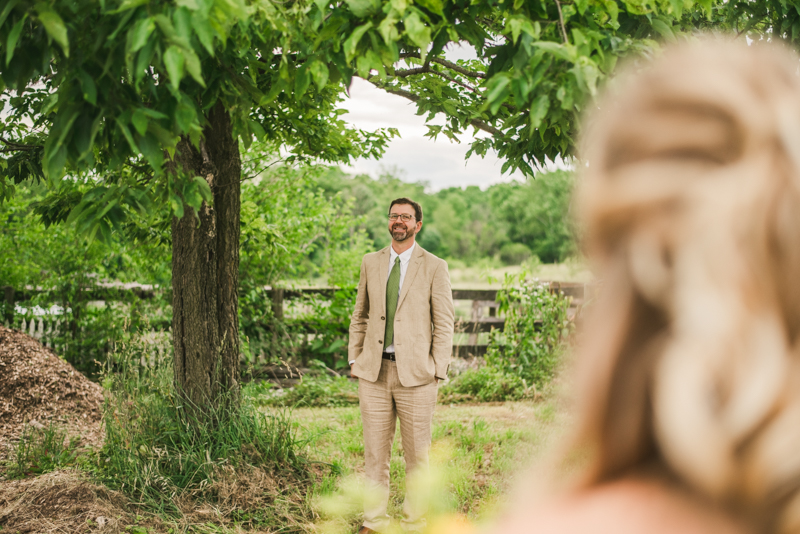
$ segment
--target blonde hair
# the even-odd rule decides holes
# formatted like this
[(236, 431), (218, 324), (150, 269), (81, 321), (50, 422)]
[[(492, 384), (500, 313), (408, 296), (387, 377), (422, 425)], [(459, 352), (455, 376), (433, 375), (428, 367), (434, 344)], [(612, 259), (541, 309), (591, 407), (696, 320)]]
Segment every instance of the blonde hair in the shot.
[(597, 264), (603, 287), (588, 324), (579, 362), (579, 436), (576, 447), (590, 451), (589, 485), (611, 480), (657, 465), (687, 490), (733, 509), (743, 510), (768, 532), (800, 532), (800, 177), (800, 85), (798, 56), (781, 46), (756, 43), (751, 46), (716, 37), (675, 46), (636, 74), (631, 67), (589, 120), (582, 146), (583, 167), (578, 203), (587, 255)]

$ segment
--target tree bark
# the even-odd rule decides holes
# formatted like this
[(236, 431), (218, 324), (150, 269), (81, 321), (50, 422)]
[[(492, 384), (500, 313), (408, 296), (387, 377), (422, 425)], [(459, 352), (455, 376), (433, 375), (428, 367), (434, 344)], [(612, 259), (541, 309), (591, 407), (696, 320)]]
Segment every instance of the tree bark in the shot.
[(209, 110), (199, 149), (187, 139), (179, 141), (174, 161), (173, 173), (179, 165), (183, 171), (206, 179), (213, 193), (213, 206), (204, 203), (197, 214), (186, 205), (183, 218), (172, 220), (172, 258), (174, 378), (177, 391), (183, 397), (186, 407), (201, 417), (220, 412), (226, 405), (237, 406), (239, 398), (239, 350), (238, 289), (240, 222), (240, 185), (241, 163), (238, 142), (233, 136), (231, 118), (220, 101)]

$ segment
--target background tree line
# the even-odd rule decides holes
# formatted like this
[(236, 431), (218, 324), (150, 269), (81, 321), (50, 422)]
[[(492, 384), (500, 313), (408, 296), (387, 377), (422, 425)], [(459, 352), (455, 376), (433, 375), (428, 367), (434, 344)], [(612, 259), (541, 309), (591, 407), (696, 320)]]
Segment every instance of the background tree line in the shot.
[[(573, 175), (561, 170), (524, 181), (496, 184), (483, 191), (477, 187), (452, 188), (431, 192), (425, 183), (408, 183), (389, 171), (376, 178), (365, 175), (349, 176), (336, 167), (318, 166), (295, 167), (274, 165), (263, 171), (257, 163), (265, 158), (257, 146), (246, 152), (245, 167), (259, 176), (244, 183), (242, 190), (239, 313), (244, 354), (286, 354), (287, 336), (273, 340), (274, 330), (284, 328), (275, 322), (264, 286), (288, 286), (315, 281), (344, 289), (339, 308), (318, 302), (306, 302), (309, 311), (303, 319), (314, 323), (321, 334), (315, 356), (329, 360), (331, 347), (347, 325), (350, 293), (356, 284), (362, 255), (389, 244), (385, 218), (390, 200), (402, 196), (418, 199), (425, 209), (425, 225), (419, 239), (422, 246), (458, 265), (479, 262), (518, 264), (535, 254), (544, 261), (561, 261), (574, 250), (569, 220), (569, 195)], [(8, 260), (0, 263), (0, 284), (16, 288), (35, 287), (45, 291), (25, 305), (27, 319), (33, 318), (33, 305), (48, 309), (55, 303), (71, 328), (63, 332), (64, 357), (90, 376), (124, 330), (167, 329), (170, 323), (171, 250), (168, 211), (141, 219), (129, 218), (127, 231), (114, 233), (110, 240), (91, 240), (64, 224), (50, 224), (58, 215), (43, 185), (31, 184), (0, 206), (0, 249)], [(107, 282), (134, 282), (161, 287), (161, 297), (153, 301), (106, 302), (103, 306), (90, 305), (85, 291)], [(68, 181), (60, 192), (65, 197), (85, 195), (91, 186)]]

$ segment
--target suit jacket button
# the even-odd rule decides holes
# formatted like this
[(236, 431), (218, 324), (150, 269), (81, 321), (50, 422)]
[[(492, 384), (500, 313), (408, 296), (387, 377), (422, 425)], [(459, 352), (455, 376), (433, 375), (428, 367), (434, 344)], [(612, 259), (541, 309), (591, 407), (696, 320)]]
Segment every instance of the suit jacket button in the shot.
[(385, 317), (383, 316), (382, 315), (381, 320), (385, 320)]
[(382, 344), (382, 340), (379, 340), (378, 343), (381, 344)]

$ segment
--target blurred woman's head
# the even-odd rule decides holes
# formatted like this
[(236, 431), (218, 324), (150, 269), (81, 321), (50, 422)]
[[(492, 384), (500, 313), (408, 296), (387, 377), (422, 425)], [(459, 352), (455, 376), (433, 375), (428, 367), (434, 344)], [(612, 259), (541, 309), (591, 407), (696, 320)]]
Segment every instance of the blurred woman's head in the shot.
[(580, 434), (577, 446), (591, 455), (589, 484), (611, 480), (653, 467), (691, 492), (727, 506), (742, 509), (771, 531), (800, 532), (800, 84), (798, 56), (783, 47), (707, 38), (669, 48), (651, 64), (621, 75), (588, 122), (582, 144), (583, 174), (578, 200), (586, 253), (595, 264), (603, 286), (590, 317), (579, 364)]

